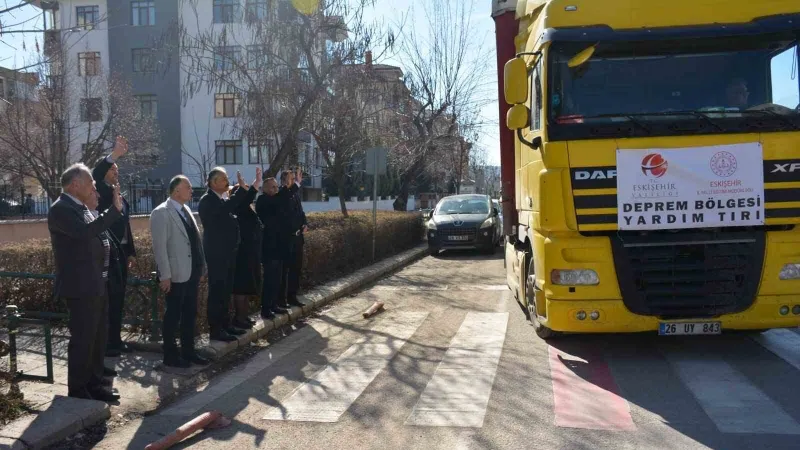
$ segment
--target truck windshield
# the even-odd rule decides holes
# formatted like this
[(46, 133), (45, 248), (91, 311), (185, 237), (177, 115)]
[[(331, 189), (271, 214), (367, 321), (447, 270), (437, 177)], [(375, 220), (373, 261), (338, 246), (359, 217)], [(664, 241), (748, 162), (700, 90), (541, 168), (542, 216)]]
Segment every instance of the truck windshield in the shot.
[[(679, 41), (599, 42), (592, 58), (581, 66), (569, 68), (567, 62), (580, 51), (595, 43), (557, 42), (551, 46), (551, 70), (549, 98), (549, 126), (557, 128), (556, 135), (571, 135), (569, 129), (582, 130), (583, 137), (623, 135), (684, 134), (688, 128), (716, 132), (767, 131), (800, 130), (800, 83), (798, 79), (798, 47), (796, 34), (778, 34), (718, 39), (687, 39)], [(668, 127), (677, 121), (695, 122), (695, 128)]]

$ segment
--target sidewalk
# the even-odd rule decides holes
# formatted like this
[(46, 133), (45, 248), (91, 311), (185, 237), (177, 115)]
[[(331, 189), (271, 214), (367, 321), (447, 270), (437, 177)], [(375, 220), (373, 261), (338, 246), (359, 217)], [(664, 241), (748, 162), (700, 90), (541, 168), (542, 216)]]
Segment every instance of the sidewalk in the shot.
[[(214, 359), (215, 363), (206, 367), (193, 366), (189, 369), (166, 368), (161, 363), (161, 343), (150, 343), (144, 335), (130, 335), (125, 338), (138, 351), (115, 358), (106, 358), (106, 366), (115, 368), (120, 374), (113, 381), (121, 396), (119, 403), (111, 404), (90, 400), (67, 398), (67, 353), (68, 333), (67, 329), (54, 329), (52, 342), (55, 384), (25, 381), (20, 382), (19, 386), (32, 409), (30, 413), (0, 428), (0, 449), (39, 449), (60, 441), (87, 427), (111, 418), (116, 421), (123, 421), (157, 410), (163, 401), (178, 395), (184, 390), (203, 383), (225, 368), (224, 360), (236, 350), (250, 347), (251, 342), (264, 338), (269, 333), (308, 315), (329, 302), (355, 291), (427, 254), (427, 246), (423, 245), (372, 265), (343, 278), (319, 287), (299, 297), (306, 306), (293, 308), (288, 315), (281, 315), (274, 320), (264, 321), (258, 315), (256, 326), (236, 341), (228, 343), (209, 341), (207, 334), (197, 339), (198, 351)], [(44, 342), (41, 331), (22, 328), (18, 337), (18, 370), (41, 376), (46, 373)], [(9, 359), (4, 357), (0, 365), (7, 369)]]

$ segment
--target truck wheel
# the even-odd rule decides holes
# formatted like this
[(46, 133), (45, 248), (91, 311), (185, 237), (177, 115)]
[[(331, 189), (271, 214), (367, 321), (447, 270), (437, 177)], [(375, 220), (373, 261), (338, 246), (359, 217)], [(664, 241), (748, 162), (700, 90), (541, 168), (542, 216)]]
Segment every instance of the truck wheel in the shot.
[(556, 337), (558, 333), (543, 325), (538, 320), (538, 316), (536, 308), (535, 293), (535, 275), (532, 263), (528, 269), (528, 275), (526, 279), (525, 293), (528, 307), (528, 315), (535, 332), (540, 339), (547, 340)]

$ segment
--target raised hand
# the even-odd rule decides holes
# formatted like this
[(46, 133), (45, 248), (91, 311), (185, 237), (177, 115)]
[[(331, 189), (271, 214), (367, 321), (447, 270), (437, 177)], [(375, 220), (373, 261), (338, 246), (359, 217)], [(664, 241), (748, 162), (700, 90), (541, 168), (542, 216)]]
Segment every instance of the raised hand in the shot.
[(115, 144), (112, 153), (112, 158), (115, 160), (125, 155), (128, 151), (128, 143), (126, 138), (122, 136), (117, 136)]
[(122, 212), (122, 200), (120, 192), (120, 188), (118, 184), (113, 185), (113, 196), (112, 194), (113, 203), (114, 207), (120, 212)]
[(247, 185), (243, 177), (242, 176), (240, 171), (237, 171), (237, 176), (238, 186), (239, 184), (240, 188), (245, 189), (247, 188)]
[(252, 184), (254, 188), (259, 189), (261, 185), (262, 181), (262, 170), (259, 166), (256, 169), (256, 176), (254, 181)]
[(297, 167), (295, 173), (295, 180), (297, 184), (302, 184), (303, 174), (303, 170), (299, 167)]

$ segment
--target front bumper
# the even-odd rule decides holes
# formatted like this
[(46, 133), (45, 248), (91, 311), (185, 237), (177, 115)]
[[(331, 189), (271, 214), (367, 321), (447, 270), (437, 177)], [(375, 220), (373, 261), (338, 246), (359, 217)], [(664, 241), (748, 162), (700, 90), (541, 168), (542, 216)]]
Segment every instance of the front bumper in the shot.
[[(586, 301), (556, 300), (545, 298), (543, 291), (536, 291), (537, 302), (547, 302), (547, 318), (539, 318), (541, 324), (555, 331), (578, 333), (624, 333), (657, 331), (661, 322), (703, 322), (716, 321), (721, 322), (722, 330), (753, 330), (796, 327), (800, 326), (800, 315), (793, 314), (791, 310), (794, 305), (800, 305), (800, 296), (759, 296), (753, 304), (745, 311), (713, 317), (704, 317), (675, 320), (634, 314), (627, 309), (622, 300), (598, 300)], [(790, 310), (789, 315), (781, 315), (779, 311), (782, 306), (788, 306)], [(593, 311), (601, 313), (596, 321), (587, 316)], [(582, 321), (577, 318), (578, 311), (584, 311), (587, 317)]]
[[(496, 241), (493, 228), (478, 229), (474, 228), (468, 229), (458, 229), (457, 234), (452, 232), (454, 229), (432, 230), (427, 230), (427, 236), (429, 247), (440, 249), (485, 249), (493, 246)], [(466, 236), (467, 240), (452, 240), (448, 236)]]

